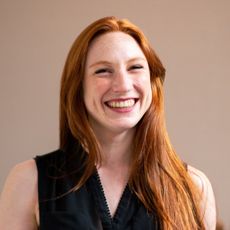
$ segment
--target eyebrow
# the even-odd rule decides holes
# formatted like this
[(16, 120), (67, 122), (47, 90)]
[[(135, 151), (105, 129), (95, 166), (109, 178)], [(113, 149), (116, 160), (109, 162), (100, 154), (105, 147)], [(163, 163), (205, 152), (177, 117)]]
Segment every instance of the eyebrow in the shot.
[[(112, 63), (113, 62), (105, 61), (101, 60), (101, 61), (96, 62), (90, 65), (89, 68), (91, 68), (98, 65), (111, 65)], [(137, 60), (142, 61), (147, 61), (146, 58), (142, 57), (135, 57), (130, 59), (125, 63), (129, 63), (135, 61), (139, 61)]]
[(99, 61), (95, 63), (94, 63), (89, 66), (89, 68), (93, 67), (97, 65), (107, 65), (111, 64), (111, 62), (105, 61)]

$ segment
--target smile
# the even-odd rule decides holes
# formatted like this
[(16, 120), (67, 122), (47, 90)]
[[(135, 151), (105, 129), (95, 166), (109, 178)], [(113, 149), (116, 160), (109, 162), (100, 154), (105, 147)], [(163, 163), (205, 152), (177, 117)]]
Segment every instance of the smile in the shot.
[(121, 100), (111, 101), (106, 102), (107, 105), (112, 108), (128, 108), (133, 107), (135, 103), (135, 99), (129, 99), (125, 100)]

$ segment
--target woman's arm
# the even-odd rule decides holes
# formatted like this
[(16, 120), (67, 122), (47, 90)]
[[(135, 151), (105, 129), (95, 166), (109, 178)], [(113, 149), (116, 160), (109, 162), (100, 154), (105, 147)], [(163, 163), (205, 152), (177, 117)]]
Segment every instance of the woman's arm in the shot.
[(37, 226), (35, 214), (35, 211), (37, 203), (37, 171), (34, 159), (19, 164), (14, 167), (11, 171), (5, 183), (2, 193), (0, 197), (0, 229), (9, 230), (34, 230), (38, 229)]
[(209, 230), (215, 230), (216, 228), (216, 208), (215, 199), (212, 187), (210, 182), (203, 172), (191, 166), (188, 166), (188, 171), (194, 182), (202, 192), (203, 196), (203, 199), (201, 205), (201, 209), (202, 213), (201, 213), (204, 217), (204, 221), (206, 229)]

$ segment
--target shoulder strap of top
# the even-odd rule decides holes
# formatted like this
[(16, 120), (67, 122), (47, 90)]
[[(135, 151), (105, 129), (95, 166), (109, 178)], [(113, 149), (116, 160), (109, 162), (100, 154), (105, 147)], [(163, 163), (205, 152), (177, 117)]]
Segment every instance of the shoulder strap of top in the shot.
[(43, 155), (34, 157), (36, 163), (38, 174), (38, 190), (39, 200), (40, 202), (46, 200), (50, 199), (54, 196), (56, 195), (55, 192), (55, 187), (58, 177), (60, 177), (60, 171), (62, 171), (62, 167), (61, 166), (65, 161), (65, 154), (61, 150), (56, 150), (56, 151)]
[(72, 151), (64, 151), (60, 149), (50, 153), (43, 155), (35, 157), (35, 161), (37, 166), (38, 176), (38, 190), (39, 202), (43, 202), (43, 201), (55, 199), (65, 194), (72, 189), (80, 178), (84, 169), (85, 164), (84, 163), (86, 159), (87, 155), (81, 146), (78, 143)]

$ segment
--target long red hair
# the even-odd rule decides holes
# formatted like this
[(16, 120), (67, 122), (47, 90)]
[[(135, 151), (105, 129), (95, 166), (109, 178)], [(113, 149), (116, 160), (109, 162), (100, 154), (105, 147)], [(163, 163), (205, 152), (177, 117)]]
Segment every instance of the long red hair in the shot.
[(165, 75), (165, 69), (144, 35), (138, 27), (126, 20), (120, 20), (114, 17), (107, 17), (98, 20), (87, 27), (77, 38), (73, 44), (68, 55), (63, 72), (61, 83), (60, 102), (60, 148), (65, 149), (71, 148), (77, 140), (82, 146), (86, 147), (88, 154), (84, 172), (75, 188), (80, 188), (92, 174), (95, 168), (95, 163), (100, 163), (101, 159), (100, 150), (100, 146), (94, 133), (88, 121), (88, 117), (83, 98), (83, 79), (84, 75), (86, 58), (89, 46), (94, 38), (106, 33), (119, 31), (130, 35), (136, 40), (145, 55), (149, 65), (152, 91), (152, 101), (150, 107), (137, 125), (133, 149), (133, 156), (131, 168), (131, 175), (129, 181), (130, 187), (144, 205), (149, 212), (156, 211), (159, 217), (162, 229), (204, 229), (201, 213), (199, 209), (200, 203), (201, 195), (189, 176), (183, 163), (179, 158), (173, 149), (168, 137), (165, 125), (164, 110), (163, 83)]

